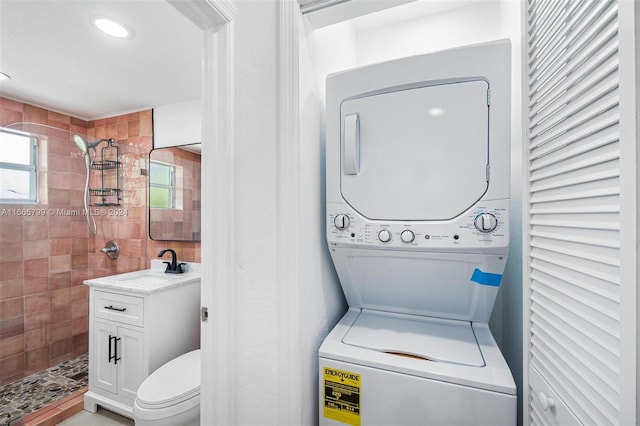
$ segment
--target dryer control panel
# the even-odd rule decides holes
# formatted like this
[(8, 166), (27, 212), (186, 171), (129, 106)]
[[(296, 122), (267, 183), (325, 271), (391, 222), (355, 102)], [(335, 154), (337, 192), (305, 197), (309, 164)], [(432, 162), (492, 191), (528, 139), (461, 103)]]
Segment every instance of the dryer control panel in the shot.
[(327, 203), (327, 237), (329, 244), (334, 246), (426, 251), (453, 251), (460, 252), (493, 249), (498, 253), (505, 252), (509, 242), (508, 199), (500, 200), (483, 200), (456, 218), (444, 221), (383, 221), (364, 218), (346, 203)]

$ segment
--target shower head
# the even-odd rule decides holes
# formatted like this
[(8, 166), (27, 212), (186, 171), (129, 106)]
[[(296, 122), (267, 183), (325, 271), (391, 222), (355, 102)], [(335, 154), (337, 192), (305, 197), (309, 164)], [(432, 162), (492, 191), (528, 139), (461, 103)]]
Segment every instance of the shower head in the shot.
[(84, 155), (88, 155), (88, 151), (89, 145), (85, 142), (83, 138), (75, 134), (73, 138), (75, 143)]

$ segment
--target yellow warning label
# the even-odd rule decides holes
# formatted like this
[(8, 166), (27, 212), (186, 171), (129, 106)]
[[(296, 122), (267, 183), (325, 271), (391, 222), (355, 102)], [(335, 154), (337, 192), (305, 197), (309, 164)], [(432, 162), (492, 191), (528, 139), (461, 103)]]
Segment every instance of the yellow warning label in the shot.
[(325, 367), (323, 375), (324, 383), (324, 404), (323, 411), (324, 417), (347, 424), (355, 426), (360, 426), (360, 408), (361, 378), (360, 374)]

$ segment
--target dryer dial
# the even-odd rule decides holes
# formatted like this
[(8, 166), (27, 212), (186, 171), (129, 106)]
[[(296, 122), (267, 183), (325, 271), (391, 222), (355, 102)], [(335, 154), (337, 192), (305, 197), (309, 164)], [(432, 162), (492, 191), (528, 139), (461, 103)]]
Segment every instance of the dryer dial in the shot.
[(388, 230), (384, 229), (378, 232), (378, 239), (382, 242), (389, 242), (391, 239), (391, 234)]
[(474, 225), (479, 232), (486, 233), (490, 233), (494, 231), (497, 227), (498, 223), (497, 218), (493, 214), (484, 212), (477, 215), (474, 220)]
[(401, 234), (401, 240), (405, 243), (409, 243), (413, 242), (415, 238), (415, 234), (410, 230), (404, 230)]
[(339, 230), (344, 230), (348, 228), (350, 224), (350, 220), (348, 216), (345, 214), (337, 214), (334, 218), (334, 226)]

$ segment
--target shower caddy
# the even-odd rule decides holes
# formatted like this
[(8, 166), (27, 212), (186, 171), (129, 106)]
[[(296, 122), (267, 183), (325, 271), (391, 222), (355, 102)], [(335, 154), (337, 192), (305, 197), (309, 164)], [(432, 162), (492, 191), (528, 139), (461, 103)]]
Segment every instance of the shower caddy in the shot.
[(91, 164), (91, 168), (100, 171), (100, 188), (88, 189), (92, 199), (91, 206), (120, 206), (122, 200), (119, 171), (121, 166), (119, 159), (119, 147), (115, 144), (113, 140), (109, 140), (107, 146), (101, 149), (100, 160), (95, 161)]

